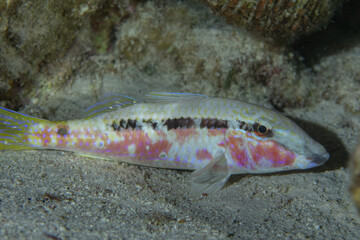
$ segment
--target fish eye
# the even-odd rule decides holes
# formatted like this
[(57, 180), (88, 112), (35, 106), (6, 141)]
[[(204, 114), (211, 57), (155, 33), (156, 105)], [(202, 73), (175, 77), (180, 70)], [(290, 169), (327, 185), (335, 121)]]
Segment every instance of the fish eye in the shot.
[(258, 128), (258, 132), (262, 134), (266, 134), (266, 133), (268, 130), (266, 126), (262, 125), (261, 124)]
[(253, 130), (256, 135), (262, 137), (271, 137), (272, 135), (272, 130), (270, 125), (266, 123), (262, 123), (256, 122), (253, 125)]

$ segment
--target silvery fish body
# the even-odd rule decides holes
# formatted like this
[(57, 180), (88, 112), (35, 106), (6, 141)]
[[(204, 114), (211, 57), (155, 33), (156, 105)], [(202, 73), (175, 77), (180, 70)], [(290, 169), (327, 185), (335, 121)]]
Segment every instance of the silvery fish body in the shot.
[(330, 157), (323, 146), (316, 142), (293, 122), (281, 114), (272, 110), (252, 104), (230, 99), (218, 98), (210, 98), (202, 95), (179, 93), (153, 93), (148, 95), (147, 101), (141, 101), (125, 96), (110, 94), (101, 102), (88, 109), (86, 118), (77, 120), (63, 121), (54, 122), (35, 118), (6, 109), (0, 109), (0, 149), (27, 149), (31, 148), (54, 149), (70, 151), (83, 155), (107, 159), (116, 159), (128, 163), (163, 168), (183, 169), (196, 170), (192, 175), (192, 187), (194, 192), (211, 193), (221, 188), (231, 174), (248, 173), (262, 173), (315, 167), (322, 164)]

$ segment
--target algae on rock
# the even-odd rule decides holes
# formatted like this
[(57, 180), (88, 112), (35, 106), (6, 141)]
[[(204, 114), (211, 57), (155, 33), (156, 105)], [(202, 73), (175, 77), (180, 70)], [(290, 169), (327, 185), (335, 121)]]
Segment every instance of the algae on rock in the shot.
[[(39, 95), (40, 88), (46, 85), (49, 88), (66, 84), (66, 79), (72, 75), (72, 71), (79, 66), (86, 52), (90, 51), (94, 45), (91, 41), (91, 32), (92, 30), (89, 18), (95, 14), (104, 10), (104, 8), (112, 7), (116, 5), (118, 9), (124, 8), (128, 5), (130, 1), (116, 0), (111, 1), (99, 0), (59, 1), (54, 0), (44, 1), (18, 1), (1, 1), (0, 6), (0, 58), (1, 86), (4, 86), (0, 100), (9, 100), (14, 101), (15, 97), (20, 105), (22, 96), (35, 96)], [(15, 92), (8, 89), (13, 89), (18, 85), (22, 86), (20, 87), (14, 96)]]

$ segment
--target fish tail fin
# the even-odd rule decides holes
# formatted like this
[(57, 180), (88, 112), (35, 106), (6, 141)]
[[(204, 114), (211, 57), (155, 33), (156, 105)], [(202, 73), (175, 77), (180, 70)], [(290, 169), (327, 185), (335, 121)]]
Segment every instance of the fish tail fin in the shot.
[(33, 144), (27, 140), (27, 136), (31, 133), (31, 129), (38, 124), (48, 122), (47, 120), (40, 119), (23, 114), (4, 108), (0, 107), (0, 150), (10, 150), (33, 149), (40, 146)]

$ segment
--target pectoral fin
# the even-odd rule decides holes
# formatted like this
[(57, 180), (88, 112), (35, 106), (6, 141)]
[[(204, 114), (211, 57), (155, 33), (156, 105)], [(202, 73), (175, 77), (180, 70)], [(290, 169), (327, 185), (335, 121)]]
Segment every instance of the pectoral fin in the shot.
[(205, 193), (209, 194), (215, 192), (223, 187), (226, 182), (231, 175), (228, 169), (227, 161), (224, 154), (214, 159), (210, 162), (204, 167), (193, 172), (191, 176), (191, 194), (201, 194)]

